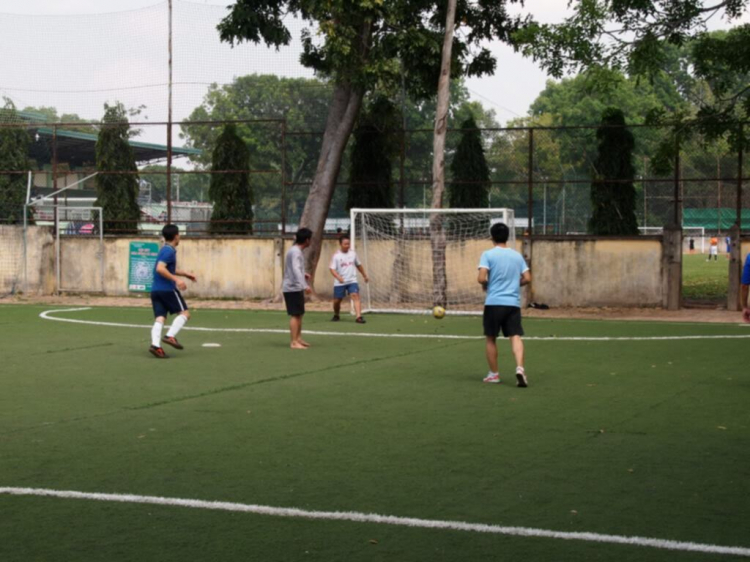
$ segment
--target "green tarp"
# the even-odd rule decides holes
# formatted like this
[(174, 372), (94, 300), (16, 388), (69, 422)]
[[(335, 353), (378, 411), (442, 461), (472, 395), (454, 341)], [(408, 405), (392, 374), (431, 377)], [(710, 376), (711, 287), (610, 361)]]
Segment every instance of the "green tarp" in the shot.
[[(702, 227), (708, 230), (729, 230), (736, 222), (736, 208), (707, 208), (703, 209), (685, 208), (683, 211), (683, 227)], [(742, 222), (743, 228), (750, 226), (750, 209), (742, 209)]]

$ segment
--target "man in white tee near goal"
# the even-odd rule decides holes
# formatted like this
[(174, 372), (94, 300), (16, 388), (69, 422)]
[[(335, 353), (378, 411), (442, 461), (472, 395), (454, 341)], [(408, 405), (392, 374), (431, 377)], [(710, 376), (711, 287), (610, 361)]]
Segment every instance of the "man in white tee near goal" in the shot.
[(521, 338), (524, 334), (521, 321), (521, 308), (520, 287), (531, 282), (531, 274), (523, 256), (515, 250), (508, 248), (509, 229), (504, 223), (495, 223), (490, 230), (495, 247), (482, 253), (479, 265), (478, 281), (487, 293), (483, 317), (484, 333), (486, 337), (486, 355), (490, 371), (483, 381), (487, 383), (500, 383), (496, 341), (501, 331), (504, 337), (509, 339), (516, 362), (516, 374), (517, 386), (524, 388), (529, 385), (524, 368), (524, 346)]
[(340, 249), (333, 255), (330, 265), (330, 271), (334, 279), (334, 299), (333, 303), (334, 315), (331, 321), (339, 321), (341, 302), (348, 294), (354, 305), (357, 323), (364, 324), (365, 321), (361, 314), (361, 304), (359, 293), (357, 270), (362, 274), (364, 281), (368, 283), (369, 279), (355, 252), (351, 248), (351, 241), (348, 234), (342, 234), (339, 239)]

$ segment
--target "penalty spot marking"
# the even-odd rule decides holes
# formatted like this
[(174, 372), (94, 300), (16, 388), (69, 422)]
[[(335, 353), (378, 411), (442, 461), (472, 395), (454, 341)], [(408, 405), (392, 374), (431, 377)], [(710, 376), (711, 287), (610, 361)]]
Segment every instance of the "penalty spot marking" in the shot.
[[(584, 337), (566, 336), (562, 337), (546, 336), (524, 336), (524, 341), (557, 341), (561, 342), (570, 341), (598, 342), (611, 341), (652, 341), (697, 340), (746, 339), (750, 339), (750, 333), (740, 335), (701, 335), (667, 336), (602, 337)], [(410, 339), (465, 340), (484, 340), (484, 336), (421, 334), (345, 332), (306, 330), (304, 334), (343, 337), (356, 337)], [(58, 309), (45, 311), (40, 314), (40, 318), (47, 320), (88, 325), (125, 328), (150, 329), (151, 325), (93, 321), (58, 317), (52, 315), (67, 312), (78, 312), (91, 310), (91, 306), (80, 308)], [(214, 328), (185, 326), (183, 330), (206, 332), (283, 334), (288, 335), (288, 329), (255, 328)]]
[(393, 525), (406, 527), (483, 533), (521, 537), (544, 538), (647, 547), (667, 550), (743, 556), (750, 556), (750, 548), (725, 546), (633, 536), (625, 536), (583, 532), (565, 532), (523, 527), (507, 526), (404, 517), (347, 511), (318, 511), (229, 502), (210, 501), (125, 494), (93, 493), (32, 488), (0, 487), (0, 494), (19, 496), (36, 496), (69, 499), (184, 507), (198, 509), (250, 513), (268, 516), (305, 519)]
[(221, 347), (221, 344), (217, 343), (204, 343), (203, 342), (202, 347), (209, 348), (217, 348)]

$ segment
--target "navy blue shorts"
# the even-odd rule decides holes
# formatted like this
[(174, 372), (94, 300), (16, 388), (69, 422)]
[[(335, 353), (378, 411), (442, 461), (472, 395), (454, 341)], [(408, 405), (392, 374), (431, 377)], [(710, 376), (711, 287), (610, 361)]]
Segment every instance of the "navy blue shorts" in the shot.
[(334, 286), (334, 299), (343, 299), (347, 295), (355, 294), (359, 294), (359, 284), (355, 282), (344, 285), (338, 286)]
[(188, 310), (188, 306), (178, 289), (172, 291), (155, 291), (151, 292), (151, 299), (155, 317), (166, 317), (170, 314), (177, 314)]

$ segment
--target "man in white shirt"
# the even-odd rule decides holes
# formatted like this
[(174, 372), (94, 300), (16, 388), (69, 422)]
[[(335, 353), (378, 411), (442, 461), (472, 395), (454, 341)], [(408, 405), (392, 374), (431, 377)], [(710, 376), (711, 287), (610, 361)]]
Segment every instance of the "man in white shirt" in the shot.
[(356, 322), (363, 325), (365, 321), (361, 314), (361, 302), (359, 296), (359, 288), (357, 274), (357, 269), (362, 274), (364, 281), (368, 283), (369, 279), (355, 252), (351, 248), (351, 241), (348, 234), (342, 234), (339, 239), (340, 249), (333, 255), (330, 265), (330, 271), (334, 279), (334, 299), (333, 303), (334, 313), (332, 321), (339, 321), (341, 302), (348, 294), (353, 302), (356, 314)]

